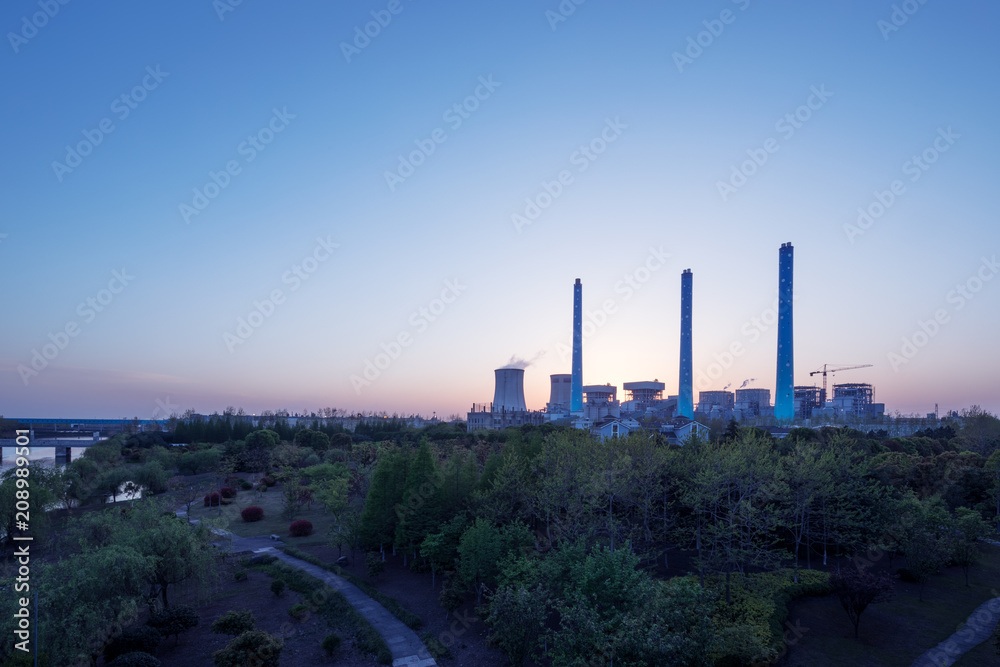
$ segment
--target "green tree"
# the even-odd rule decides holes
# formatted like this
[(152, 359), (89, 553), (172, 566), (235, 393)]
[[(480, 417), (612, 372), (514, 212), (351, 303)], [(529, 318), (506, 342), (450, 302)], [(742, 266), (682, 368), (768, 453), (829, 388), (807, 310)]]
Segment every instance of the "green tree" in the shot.
[(483, 591), (495, 588), (500, 571), (500, 564), (503, 559), (511, 554), (516, 554), (533, 543), (531, 533), (524, 524), (518, 522), (499, 528), (485, 519), (479, 518), (463, 534), (458, 548), (459, 558), (458, 574), (464, 586), (475, 589), (477, 599), (477, 604), (481, 604)]
[(396, 448), (386, 448), (381, 451), (375, 468), (372, 475), (371, 483), (360, 519), (360, 531), (364, 548), (382, 550), (385, 544), (393, 542), (398, 521), (396, 505), (402, 502), (408, 463), (405, 454)]
[(418, 546), (427, 536), (440, 525), (442, 516), (441, 477), (428, 442), (425, 438), (410, 463), (405, 480), (402, 501), (396, 509), (398, 518), (395, 534), (395, 543), (404, 553), (404, 566), (406, 562), (405, 552), (415, 552)]
[(48, 524), (48, 517), (44, 507), (58, 500), (52, 490), (55, 485), (52, 471), (38, 464), (32, 463), (28, 465), (9, 469), (0, 478), (0, 526), (7, 542), (14, 536), (23, 532), (18, 530), (18, 521), (27, 519), (34, 537), (43, 534)]
[(486, 622), (492, 627), (489, 641), (502, 650), (513, 665), (518, 666), (523, 664), (537, 646), (548, 613), (549, 597), (545, 588), (540, 585), (531, 590), (521, 587), (504, 586), (499, 588), (492, 597)]
[(977, 511), (962, 507), (956, 508), (953, 524), (953, 532), (951, 560), (961, 567), (965, 576), (966, 586), (969, 586), (969, 572), (972, 566), (978, 563), (981, 558), (981, 540), (989, 535), (990, 529), (989, 525)]
[(918, 518), (906, 532), (903, 541), (903, 549), (907, 566), (919, 586), (918, 598), (922, 601), (925, 586), (930, 576), (944, 566), (952, 552), (952, 539), (949, 515), (938, 497), (920, 504)]
[(870, 604), (889, 601), (894, 597), (894, 578), (886, 570), (877, 573), (852, 567), (847, 567), (842, 571), (831, 575), (830, 582), (834, 592), (848, 616), (854, 628), (854, 637), (858, 639), (860, 617)]
[(297, 432), (293, 440), (294, 444), (301, 447), (310, 448), (318, 453), (322, 453), (329, 449), (331, 442), (330, 437), (325, 433), (314, 430), (304, 429)]
[(39, 642), (48, 651), (53, 664), (78, 664), (81, 660), (94, 665), (105, 644), (125, 626), (135, 620), (152, 572), (153, 564), (150, 558), (127, 544), (112, 544), (96, 549), (86, 549), (52, 565), (42, 566), (36, 583), (42, 615), (39, 624)]

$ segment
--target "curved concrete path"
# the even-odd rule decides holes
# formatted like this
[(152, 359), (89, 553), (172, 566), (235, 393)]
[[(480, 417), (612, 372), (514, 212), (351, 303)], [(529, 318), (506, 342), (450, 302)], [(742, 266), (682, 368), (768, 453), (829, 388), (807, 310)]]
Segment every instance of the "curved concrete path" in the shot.
[(366, 618), (385, 640), (388, 645), (393, 658), (393, 667), (431, 667), (437, 664), (415, 632), (378, 603), (351, 583), (331, 572), (306, 561), (291, 556), (273, 547), (266, 547), (255, 552), (270, 554), (320, 580), (344, 595), (347, 600), (360, 614)]
[(953, 664), (965, 653), (990, 638), (1000, 619), (1000, 597), (996, 597), (982, 604), (972, 613), (964, 625), (954, 634), (917, 658), (911, 667), (948, 667)]
[[(274, 547), (275, 543), (269, 536), (241, 537), (223, 529), (213, 528), (211, 532), (228, 540), (227, 549), (234, 554), (247, 552), (272, 555), (322, 581), (342, 594), (347, 600), (373, 627), (386, 641), (393, 659), (392, 667), (430, 667), (438, 665), (415, 632), (382, 606), (351, 583), (331, 572), (306, 561), (288, 555)], [(187, 519), (187, 511), (182, 508), (175, 512), (178, 517)], [(199, 520), (190, 520), (194, 525)]]

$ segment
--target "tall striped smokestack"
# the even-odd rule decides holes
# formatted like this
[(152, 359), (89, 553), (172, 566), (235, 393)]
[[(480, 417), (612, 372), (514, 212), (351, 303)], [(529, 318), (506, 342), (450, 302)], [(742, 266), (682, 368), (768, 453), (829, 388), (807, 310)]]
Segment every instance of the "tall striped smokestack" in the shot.
[(693, 369), (692, 346), (692, 299), (693, 275), (690, 269), (682, 271), (681, 280), (681, 336), (678, 402), (678, 415), (692, 419), (694, 415), (693, 398)]
[(784, 243), (779, 250), (779, 286), (777, 368), (777, 376), (774, 415), (777, 420), (792, 420), (794, 416), (794, 380), (793, 333), (793, 247), (791, 243)]
[(573, 322), (573, 333), (571, 379), (570, 412), (579, 412), (583, 410), (582, 358), (582, 282), (577, 278), (574, 287)]

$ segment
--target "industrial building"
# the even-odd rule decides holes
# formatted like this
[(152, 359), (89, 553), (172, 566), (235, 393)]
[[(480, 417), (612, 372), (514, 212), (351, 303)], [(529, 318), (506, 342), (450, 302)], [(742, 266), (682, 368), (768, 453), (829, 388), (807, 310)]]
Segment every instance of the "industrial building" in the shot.
[(744, 388), (746, 389), (736, 389), (734, 410), (736, 418), (749, 418), (769, 415), (772, 412), (770, 390), (765, 388)]
[(583, 417), (590, 424), (596, 423), (607, 417), (620, 417), (620, 405), (617, 399), (617, 387), (607, 385), (588, 385), (583, 387), (585, 398)]
[(845, 383), (833, 385), (834, 395), (831, 402), (833, 407), (838, 413), (859, 418), (869, 418), (884, 414), (884, 404), (874, 404), (874, 390), (871, 384), (863, 383)]
[(814, 411), (822, 407), (822, 391), (820, 387), (812, 386), (794, 386), (794, 407), (796, 418), (801, 419), (807, 419), (811, 418)]
[(626, 399), (621, 408), (629, 412), (634, 412), (644, 408), (652, 406), (663, 400), (663, 391), (665, 388), (665, 384), (654, 379), (653, 381), (626, 382), (623, 386), (626, 393)]
[(547, 413), (569, 413), (571, 398), (571, 374), (551, 374), (550, 379), (551, 386), (550, 393), (550, 399), (546, 406)]
[(733, 392), (724, 390), (699, 391), (699, 399), (697, 407), (697, 412), (702, 415), (712, 418), (727, 418), (731, 416), (735, 407), (734, 395)]
[(521, 426), (526, 424), (541, 425), (545, 420), (545, 414), (537, 411), (528, 411), (525, 402), (523, 387), (524, 369), (506, 367), (495, 370), (495, 389), (494, 400), (488, 407), (484, 404), (473, 404), (472, 409), (467, 415), (467, 430), (471, 432), (477, 430), (497, 430), (513, 426)]

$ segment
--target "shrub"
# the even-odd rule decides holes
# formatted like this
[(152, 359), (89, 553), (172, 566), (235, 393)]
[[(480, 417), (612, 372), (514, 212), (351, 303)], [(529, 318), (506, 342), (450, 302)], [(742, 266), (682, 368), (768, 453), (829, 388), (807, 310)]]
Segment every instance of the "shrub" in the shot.
[(310, 535), (313, 531), (312, 523), (307, 520), (302, 519), (295, 521), (291, 524), (289, 530), (292, 537), (301, 537)]
[(145, 652), (135, 651), (121, 655), (109, 663), (106, 663), (107, 667), (161, 667), (162, 663), (152, 655)]
[(366, 570), (369, 578), (374, 579), (385, 570), (385, 565), (379, 552), (368, 552), (365, 558)]
[(464, 593), (454, 585), (444, 585), (439, 595), (439, 602), (443, 608), (450, 612), (457, 610), (464, 603), (465, 597)]
[(271, 582), (270, 588), (273, 593), (277, 596), (281, 596), (286, 588), (286, 585), (284, 581), (280, 579), (277, 579)]
[(261, 482), (268, 487), (273, 487), (276, 483), (276, 479), (270, 475), (266, 475), (261, 478)]
[(244, 569), (239, 569), (234, 572), (234, 578), (236, 582), (245, 581), (248, 579), (248, 572)]
[(212, 633), (237, 636), (254, 629), (255, 625), (255, 620), (252, 612), (249, 610), (230, 610), (213, 621), (211, 627)]
[(112, 640), (104, 651), (105, 660), (110, 661), (118, 657), (129, 653), (138, 652), (149, 654), (155, 653), (162, 639), (161, 635), (154, 627), (144, 626), (134, 626), (124, 629), (120, 635)]
[(262, 508), (258, 506), (251, 506), (242, 510), (241, 515), (244, 522), (254, 522), (262, 520), (264, 515), (264, 512)]
[(211, 506), (218, 506), (220, 503), (220, 496), (218, 492), (214, 492), (205, 495), (204, 500), (204, 506), (208, 507)]
[(326, 635), (322, 641), (321, 646), (328, 656), (332, 656), (339, 647), (342, 641), (341, 637), (334, 633)]
[(282, 640), (261, 630), (254, 630), (243, 633), (235, 638), (223, 649), (216, 651), (212, 654), (213, 661), (216, 667), (244, 667), (248, 665), (254, 665), (258, 667), (277, 667), (280, 654), (283, 644)]
[(453, 656), (448, 647), (443, 644), (437, 635), (429, 631), (421, 634), (421, 639), (434, 659), (451, 659)]
[(288, 611), (288, 614), (297, 620), (301, 620), (307, 616), (309, 611), (309, 607), (302, 603), (298, 603), (291, 606)]
[(167, 636), (174, 635), (176, 641), (179, 633), (199, 625), (200, 619), (194, 608), (186, 605), (181, 605), (165, 609), (150, 616), (146, 623), (159, 630), (160, 634)]
[(254, 487), (250, 482), (244, 479), (240, 478), (238, 481), (239, 488), (242, 490), (250, 490)]
[(234, 498), (237, 494), (237, 490), (231, 487), (227, 486), (221, 488), (220, 493), (221, 497), (227, 499)]

